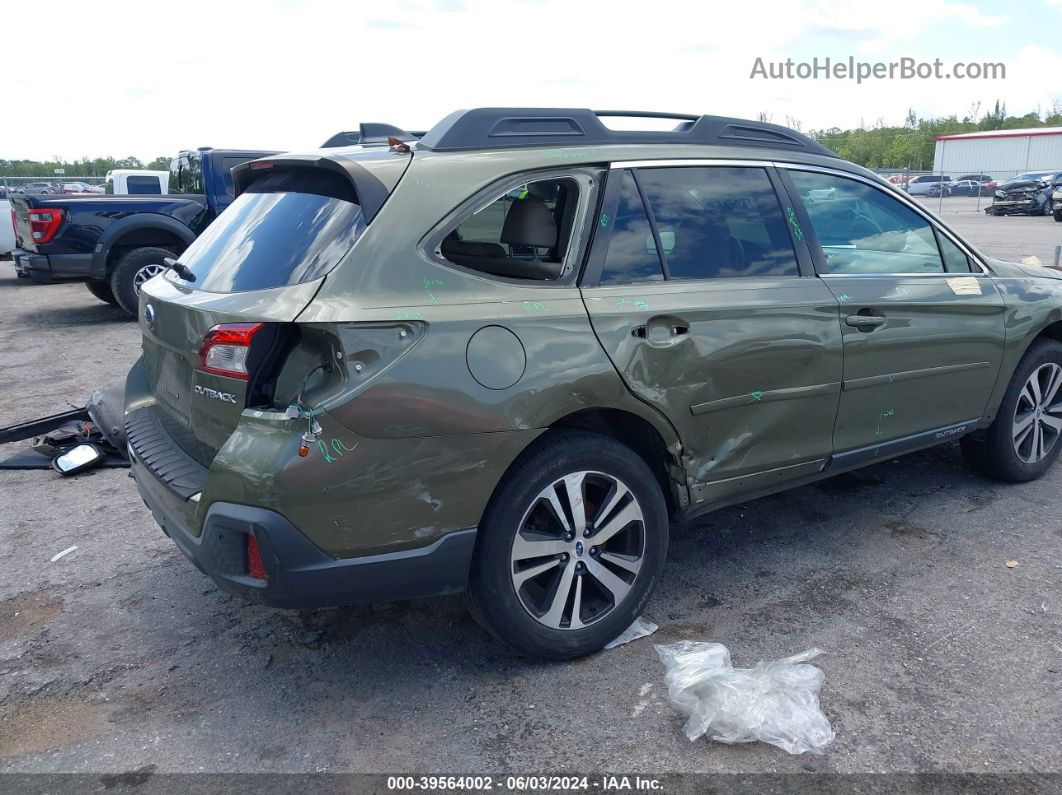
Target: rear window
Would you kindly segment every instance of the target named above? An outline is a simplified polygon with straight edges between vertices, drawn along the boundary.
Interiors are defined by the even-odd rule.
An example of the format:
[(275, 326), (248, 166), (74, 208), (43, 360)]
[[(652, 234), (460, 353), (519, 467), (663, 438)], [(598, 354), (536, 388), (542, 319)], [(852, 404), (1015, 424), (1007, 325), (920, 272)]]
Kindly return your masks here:
[(155, 176), (142, 176), (130, 175), (127, 179), (127, 190), (130, 195), (139, 194), (161, 194), (161, 189), (159, 179)]
[(302, 169), (272, 173), (253, 182), (184, 253), (179, 260), (195, 275), (194, 288), (214, 292), (240, 292), (272, 288), (312, 281), (324, 275), (334, 267), (351, 247), (365, 225), (352, 184), (341, 175), (325, 171)]

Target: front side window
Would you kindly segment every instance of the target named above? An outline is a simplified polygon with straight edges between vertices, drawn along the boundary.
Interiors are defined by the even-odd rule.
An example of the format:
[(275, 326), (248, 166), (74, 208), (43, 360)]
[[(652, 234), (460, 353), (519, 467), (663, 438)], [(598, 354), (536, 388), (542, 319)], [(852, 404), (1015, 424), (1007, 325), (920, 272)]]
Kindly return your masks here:
[(943, 234), (938, 234), (941, 252), (947, 272), (969, 272), (973, 270), (969, 259), (964, 252)]
[(578, 187), (576, 181), (567, 177), (531, 181), (513, 188), (469, 216), (448, 233), (438, 248), (443, 258), (457, 265), (497, 276), (538, 280), (556, 280), (563, 276), (564, 260), (578, 200)]
[(827, 273), (937, 273), (945, 270), (932, 227), (923, 217), (883, 191), (861, 182), (831, 175), (793, 170), (789, 174), (808, 214), (824, 254)]
[(638, 169), (637, 177), (654, 218), (664, 255), (668, 277), (672, 279), (797, 276), (799, 271), (786, 220), (766, 171), (762, 168), (709, 166), (705, 167), (674, 167)]

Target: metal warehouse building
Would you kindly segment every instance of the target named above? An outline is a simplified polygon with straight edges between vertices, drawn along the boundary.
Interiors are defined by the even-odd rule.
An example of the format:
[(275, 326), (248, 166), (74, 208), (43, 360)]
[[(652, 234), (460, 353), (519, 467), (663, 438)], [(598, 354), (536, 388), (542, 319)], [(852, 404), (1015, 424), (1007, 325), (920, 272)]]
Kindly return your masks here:
[(934, 171), (954, 177), (971, 173), (983, 173), (995, 177), (1023, 171), (1044, 170), (1062, 170), (1062, 126), (1037, 128), (985, 131), (942, 136), (935, 139)]

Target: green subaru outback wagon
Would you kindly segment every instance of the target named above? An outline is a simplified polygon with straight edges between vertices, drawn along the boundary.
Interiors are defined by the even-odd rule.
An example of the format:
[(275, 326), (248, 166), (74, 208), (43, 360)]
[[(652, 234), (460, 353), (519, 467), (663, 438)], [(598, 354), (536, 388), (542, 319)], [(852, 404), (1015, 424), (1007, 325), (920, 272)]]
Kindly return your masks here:
[(234, 169), (238, 197), (214, 224), (140, 294), (143, 354), (126, 379), (125, 425), (137, 486), (159, 524), (194, 564), (225, 588), (256, 601), (283, 607), (329, 606), (467, 591), (474, 616), (492, 633), (521, 653), (562, 660), (595, 651), (624, 630), (642, 611), (664, 567), (669, 523), (953, 439), (981, 473), (1018, 482), (1041, 476), (1062, 449), (1062, 282), (1056, 272), (988, 259), (908, 196), (800, 134), (774, 125), (710, 116), (677, 116), (670, 132), (613, 131), (601, 117), (655, 115), (570, 109), (487, 108), (454, 113), (419, 138), (385, 125), (366, 126), (361, 146), (268, 157)]

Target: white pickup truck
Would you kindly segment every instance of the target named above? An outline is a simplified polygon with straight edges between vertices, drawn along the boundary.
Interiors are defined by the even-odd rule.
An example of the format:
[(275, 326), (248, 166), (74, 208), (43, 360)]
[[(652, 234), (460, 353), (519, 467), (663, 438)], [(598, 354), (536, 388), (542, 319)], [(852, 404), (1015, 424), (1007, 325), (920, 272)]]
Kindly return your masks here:
[(16, 247), (14, 230), (11, 213), (11, 206), (8, 200), (5, 198), (0, 200), (0, 258), (6, 258)]
[(116, 169), (108, 172), (106, 176), (105, 193), (113, 195), (154, 195), (167, 194), (170, 172), (163, 170), (144, 170)]

